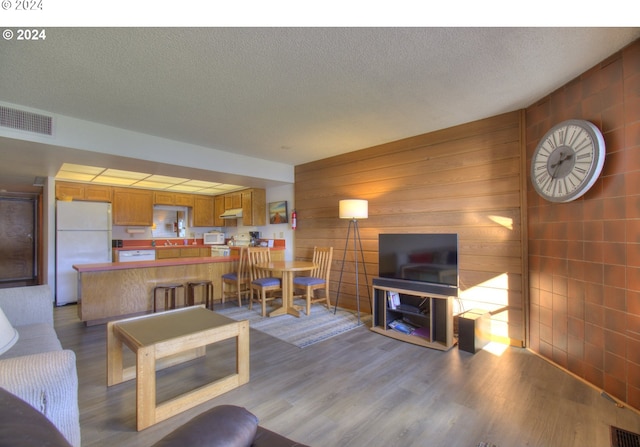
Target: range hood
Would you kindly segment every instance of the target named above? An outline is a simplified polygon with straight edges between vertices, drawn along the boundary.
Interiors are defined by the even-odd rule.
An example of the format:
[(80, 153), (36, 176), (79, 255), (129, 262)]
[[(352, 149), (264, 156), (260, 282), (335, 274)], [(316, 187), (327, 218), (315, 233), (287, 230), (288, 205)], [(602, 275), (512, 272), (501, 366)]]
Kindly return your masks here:
[(219, 216), (220, 218), (225, 219), (233, 219), (242, 217), (243, 213), (241, 208), (234, 208), (236, 209), (231, 209), (227, 210)]

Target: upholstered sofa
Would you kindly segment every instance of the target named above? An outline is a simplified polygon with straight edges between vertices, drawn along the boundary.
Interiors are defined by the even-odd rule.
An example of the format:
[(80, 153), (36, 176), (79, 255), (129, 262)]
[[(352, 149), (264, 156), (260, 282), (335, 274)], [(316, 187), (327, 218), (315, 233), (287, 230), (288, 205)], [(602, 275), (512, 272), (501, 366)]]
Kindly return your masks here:
[[(257, 417), (244, 408), (230, 405), (221, 405), (208, 410), (175, 430), (156, 443), (151, 447), (295, 447), (307, 447), (258, 425)], [(59, 447), (69, 447), (70, 445), (51, 422), (25, 402), (0, 387), (0, 447), (31, 447), (38, 446)]]
[[(77, 447), (81, 446), (78, 400), (78, 380), (75, 355), (72, 350), (63, 350), (54, 328), (53, 317), (53, 295), (48, 285), (0, 289), (0, 332), (4, 334), (4, 341), (0, 345), (0, 375), (0, 387), (23, 400), (47, 418), (64, 437), (70, 445)], [(13, 337), (6, 337), (8, 331), (17, 334)]]

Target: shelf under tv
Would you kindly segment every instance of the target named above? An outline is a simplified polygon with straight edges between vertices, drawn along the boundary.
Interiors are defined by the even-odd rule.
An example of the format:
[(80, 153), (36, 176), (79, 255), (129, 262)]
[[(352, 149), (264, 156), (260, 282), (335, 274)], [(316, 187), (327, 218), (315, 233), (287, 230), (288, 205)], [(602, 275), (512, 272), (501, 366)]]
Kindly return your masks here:
[[(451, 349), (457, 342), (453, 334), (453, 300), (456, 294), (447, 294), (453, 291), (449, 288), (433, 287), (427, 284), (419, 284), (383, 278), (373, 278), (373, 314), (372, 331), (392, 338), (421, 346), (445, 351)], [(423, 336), (402, 333), (390, 328), (389, 324), (396, 320), (401, 320), (419, 329)], [(390, 294), (398, 293), (401, 302), (420, 309), (419, 312), (392, 308), (389, 304)]]

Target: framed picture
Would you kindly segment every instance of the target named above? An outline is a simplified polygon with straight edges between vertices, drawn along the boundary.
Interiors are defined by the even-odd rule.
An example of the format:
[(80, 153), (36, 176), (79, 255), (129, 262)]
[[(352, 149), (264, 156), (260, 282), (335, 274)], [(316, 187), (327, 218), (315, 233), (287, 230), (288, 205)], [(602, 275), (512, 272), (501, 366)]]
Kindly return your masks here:
[(288, 223), (288, 218), (287, 201), (269, 202), (269, 224), (281, 224)]

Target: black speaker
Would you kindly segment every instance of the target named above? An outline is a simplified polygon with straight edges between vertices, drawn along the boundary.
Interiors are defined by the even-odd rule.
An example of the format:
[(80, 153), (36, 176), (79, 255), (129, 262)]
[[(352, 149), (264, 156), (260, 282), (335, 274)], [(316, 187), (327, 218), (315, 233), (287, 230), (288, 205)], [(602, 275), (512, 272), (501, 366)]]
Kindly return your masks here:
[(473, 309), (458, 316), (458, 345), (459, 349), (474, 354), (488, 344), (490, 335), (490, 313), (484, 310), (477, 309)]

